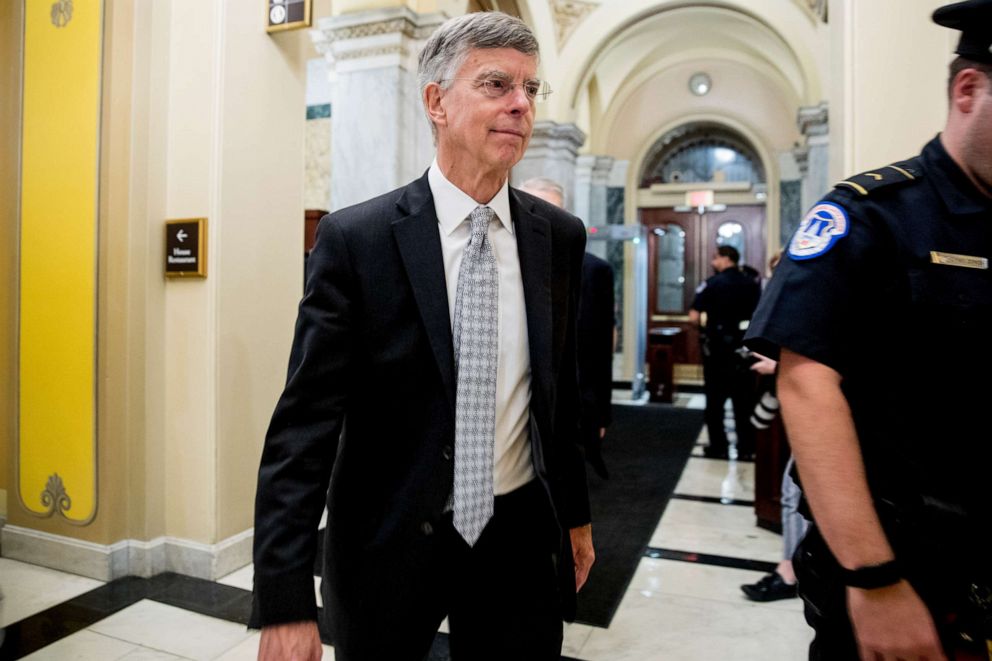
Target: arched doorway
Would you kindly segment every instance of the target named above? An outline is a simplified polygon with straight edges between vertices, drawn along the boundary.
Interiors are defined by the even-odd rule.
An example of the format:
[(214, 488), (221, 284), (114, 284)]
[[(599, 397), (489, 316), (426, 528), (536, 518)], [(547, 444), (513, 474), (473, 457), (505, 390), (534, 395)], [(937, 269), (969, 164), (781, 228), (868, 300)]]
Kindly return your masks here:
[(671, 344), (671, 360), (676, 366), (675, 380), (697, 380), (700, 360), (697, 330), (688, 323), (688, 311), (697, 288), (712, 274), (710, 260), (718, 245), (732, 245), (740, 251), (742, 265), (749, 265), (761, 273), (766, 260), (766, 172), (757, 151), (747, 139), (729, 127), (710, 122), (690, 122), (666, 133), (649, 150), (640, 171), (639, 188), (652, 194), (639, 196), (641, 200), (658, 199), (657, 206), (639, 206), (638, 219), (648, 232), (648, 336)]

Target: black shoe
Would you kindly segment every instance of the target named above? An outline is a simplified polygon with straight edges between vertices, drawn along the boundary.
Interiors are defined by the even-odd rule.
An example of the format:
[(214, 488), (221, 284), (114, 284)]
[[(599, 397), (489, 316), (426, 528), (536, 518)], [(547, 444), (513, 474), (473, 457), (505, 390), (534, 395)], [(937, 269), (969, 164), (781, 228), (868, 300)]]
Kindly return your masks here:
[(703, 450), (704, 457), (712, 459), (721, 459), (725, 460), (729, 459), (729, 454), (727, 449), (717, 449), (707, 445)]
[(751, 601), (765, 602), (798, 597), (796, 584), (789, 584), (776, 572), (767, 575), (754, 584), (741, 585), (741, 589)]

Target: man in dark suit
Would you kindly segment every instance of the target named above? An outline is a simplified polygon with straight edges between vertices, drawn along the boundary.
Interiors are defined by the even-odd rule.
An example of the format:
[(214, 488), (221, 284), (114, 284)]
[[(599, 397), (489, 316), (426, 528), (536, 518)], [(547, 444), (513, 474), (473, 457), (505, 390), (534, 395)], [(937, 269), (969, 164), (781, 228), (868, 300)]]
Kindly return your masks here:
[(583, 260), (583, 280), (578, 319), (579, 338), (578, 343), (579, 381), (581, 404), (580, 427), (587, 461), (601, 478), (608, 479), (609, 473), (602, 455), (602, 444), (612, 417), (611, 403), (613, 376), (613, 357), (615, 341), (614, 274), (609, 262), (587, 252)]
[[(613, 269), (608, 262), (588, 252), (583, 257), (582, 282), (578, 319), (578, 377), (581, 401), (580, 432), (587, 461), (601, 478), (608, 479), (609, 473), (602, 455), (602, 443), (612, 418), (611, 402), (613, 374), (612, 361), (615, 348), (615, 309)], [(521, 183), (521, 189), (551, 203), (560, 208), (564, 208), (564, 188), (550, 178), (536, 177)]]
[(536, 77), (539, 46), (523, 22), (500, 13), (475, 13), (448, 21), (428, 41), (418, 60), (422, 99), (436, 138), (437, 156), (426, 175), (405, 187), (323, 218), (309, 262), (285, 390), (275, 409), (262, 456), (256, 501), (254, 606), (250, 625), (262, 628), (259, 659), (318, 659), (320, 654), (312, 571), (317, 547), (317, 525), (326, 502), (328, 512), (321, 592), (338, 661), (423, 659), (444, 616), (448, 616), (453, 659), (559, 659), (563, 619), (573, 614), (575, 593), (587, 577), (593, 558), (587, 489), (577, 432), (576, 325), (584, 234), (580, 221), (547, 203), (508, 187), (508, 171), (524, 155), (532, 130), (535, 105), (546, 89)]

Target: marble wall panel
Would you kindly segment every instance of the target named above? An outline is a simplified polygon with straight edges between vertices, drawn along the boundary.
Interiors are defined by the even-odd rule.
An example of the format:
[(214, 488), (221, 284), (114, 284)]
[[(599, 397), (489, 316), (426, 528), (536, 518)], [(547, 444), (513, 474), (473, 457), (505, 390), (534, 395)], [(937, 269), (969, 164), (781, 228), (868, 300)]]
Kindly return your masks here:
[(308, 119), (306, 126), (305, 146), (306, 150), (305, 165), (304, 206), (307, 209), (330, 209), (332, 119), (330, 115), (330, 106), (326, 105), (327, 113), (324, 117), (322, 112), (314, 112), (315, 117), (310, 120), (311, 108), (322, 108), (322, 106), (308, 106)]
[(422, 109), (415, 76), (397, 66), (344, 72), (338, 74), (334, 92), (332, 127), (334, 142), (331, 159), (331, 209), (337, 209), (364, 201), (405, 184), (418, 177), (428, 168), (433, 156), (433, 146), (428, 123)]
[(802, 190), (804, 182), (800, 180), (780, 181), (780, 245), (786, 245), (797, 227), (805, 210), (802, 203)]

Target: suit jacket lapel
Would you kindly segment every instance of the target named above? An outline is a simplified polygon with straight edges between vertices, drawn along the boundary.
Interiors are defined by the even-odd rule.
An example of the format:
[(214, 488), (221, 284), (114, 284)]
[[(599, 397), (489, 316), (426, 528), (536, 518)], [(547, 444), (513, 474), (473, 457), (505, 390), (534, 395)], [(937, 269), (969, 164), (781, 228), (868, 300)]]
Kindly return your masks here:
[(545, 407), (551, 404), (552, 378), (552, 306), (551, 283), (551, 232), (549, 220), (545, 217), (533, 213), (532, 204), (510, 188), (511, 211), (514, 221), (526, 308), (533, 394), (537, 394)]
[(401, 217), (392, 224), (395, 238), (434, 354), (438, 365), (450, 408), (454, 412), (455, 400), (453, 349), (446, 284), (437, 218), (426, 174), (408, 186), (398, 203)]

